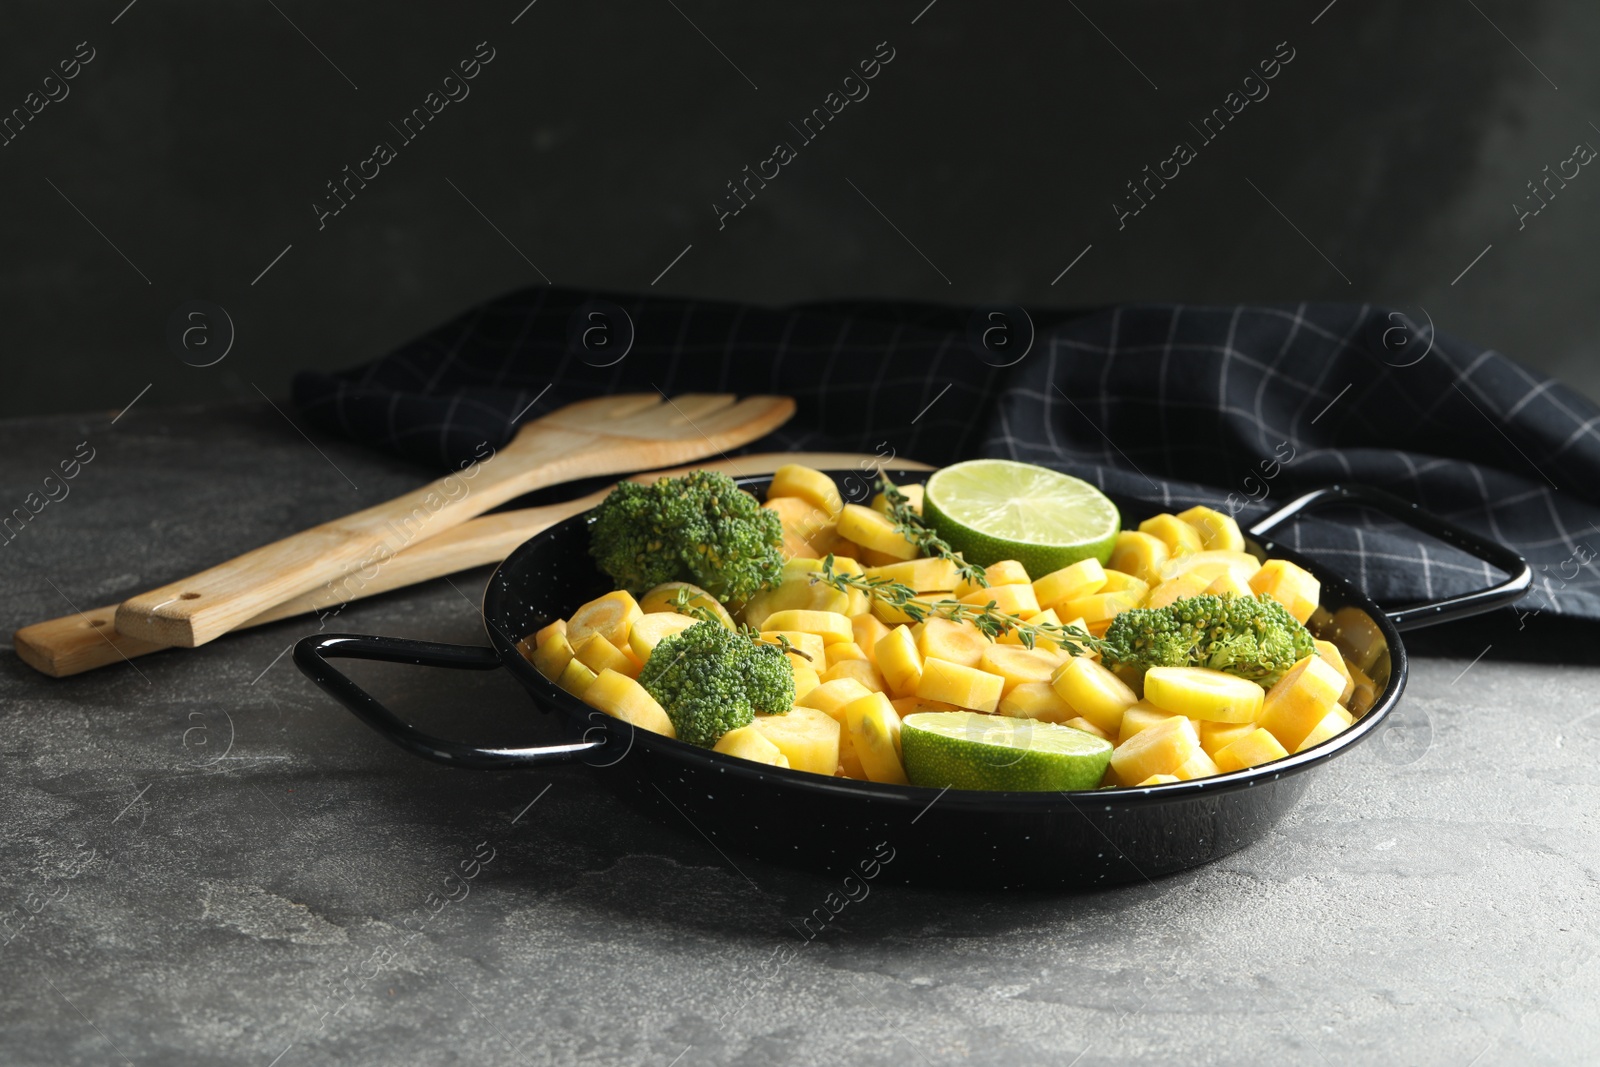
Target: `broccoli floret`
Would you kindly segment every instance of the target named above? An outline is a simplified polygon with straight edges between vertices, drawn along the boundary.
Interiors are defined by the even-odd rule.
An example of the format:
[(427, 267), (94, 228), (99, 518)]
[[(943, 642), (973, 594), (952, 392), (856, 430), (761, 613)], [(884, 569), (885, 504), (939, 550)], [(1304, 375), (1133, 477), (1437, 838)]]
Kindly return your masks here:
[(741, 603), (781, 579), (783, 530), (779, 516), (740, 488), (725, 474), (696, 470), (680, 477), (663, 478), (648, 486), (624, 480), (595, 510), (591, 528), (590, 554), (603, 572), (636, 597), (667, 581), (691, 581), (725, 602)]
[(702, 621), (662, 640), (653, 650), (637, 680), (666, 711), (680, 740), (710, 749), (726, 731), (752, 724), (755, 713), (778, 714), (789, 712), (794, 700), (793, 673), (785, 653), (775, 644), (759, 644), (749, 636), (731, 631), (716, 622)]
[(1103, 637), (1102, 658), (1109, 664), (1131, 664), (1145, 668), (1157, 666), (1197, 666), (1220, 670), (1270, 687), (1300, 659), (1315, 653), (1312, 634), (1279, 603), (1265, 595), (1250, 597), (1202, 595), (1184, 598), (1160, 609), (1132, 609), (1116, 616)]

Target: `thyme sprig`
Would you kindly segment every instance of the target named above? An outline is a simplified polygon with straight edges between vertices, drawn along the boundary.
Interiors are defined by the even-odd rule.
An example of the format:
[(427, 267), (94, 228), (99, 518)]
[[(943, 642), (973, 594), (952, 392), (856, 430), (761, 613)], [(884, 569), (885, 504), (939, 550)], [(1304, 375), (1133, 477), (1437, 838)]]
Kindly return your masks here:
[(988, 582), (984, 569), (967, 561), (927, 525), (901, 490), (880, 470), (878, 478), (879, 488), (885, 498), (889, 518), (898, 532), (919, 549), (921, 555), (945, 558), (950, 560), (956, 565), (958, 576), (971, 585), (987, 588)]
[(1052, 641), (1075, 656), (1100, 650), (1102, 643), (1082, 629), (1058, 623), (1031, 623), (1011, 614), (998, 611), (996, 601), (992, 600), (982, 607), (950, 598), (926, 600), (927, 593), (921, 593), (904, 584), (885, 577), (847, 574), (834, 570), (834, 558), (831, 554), (822, 561), (822, 571), (813, 572), (810, 579), (813, 584), (821, 582), (845, 593), (855, 589), (900, 611), (917, 623), (934, 616), (956, 622), (970, 622), (991, 641), (1012, 631), (1024, 647), (1031, 649), (1042, 639)]
[(720, 626), (724, 624), (722, 618), (710, 608), (695, 602), (700, 595), (686, 587), (681, 587), (676, 592), (670, 604), (674, 612), (694, 618), (700, 621), (707, 621), (715, 623)]
[[(814, 662), (814, 656), (794, 646), (783, 633), (774, 633), (773, 636), (778, 647), (787, 653), (792, 653), (810, 662)], [(758, 631), (754, 631), (755, 639), (759, 641), (763, 639), (763, 635)]]

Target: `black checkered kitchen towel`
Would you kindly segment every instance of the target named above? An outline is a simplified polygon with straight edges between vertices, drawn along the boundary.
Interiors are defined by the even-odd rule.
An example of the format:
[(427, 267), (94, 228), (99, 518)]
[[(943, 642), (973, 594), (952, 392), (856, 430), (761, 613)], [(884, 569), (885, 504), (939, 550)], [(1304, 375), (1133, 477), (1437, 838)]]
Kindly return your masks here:
[[(886, 451), (936, 464), (979, 456), (1004, 456), (1050, 466), (1174, 511), (1196, 503), (1237, 511), (1242, 523), (1307, 489), (1338, 481), (1374, 484), (1517, 548), (1533, 562), (1538, 585), (1516, 610), (1600, 619), (1600, 440), (1600, 410), (1584, 396), (1515, 362), (1381, 308), (1347, 305), (1195, 307), (1136, 304), (1077, 314), (879, 304), (814, 305), (783, 309), (536, 287), (487, 302), (385, 357), (337, 375), (305, 371), (294, 382), (294, 401), (304, 417), (326, 430), (440, 467), (510, 438), (517, 424), (582, 397), (618, 391), (777, 393), (797, 398), (798, 415), (754, 449)], [(1395, 604), (1467, 591), (1492, 579), (1486, 567), (1437, 544), (1425, 544), (1373, 516), (1354, 521), (1297, 523), (1295, 545), (1351, 575), (1381, 603)]]

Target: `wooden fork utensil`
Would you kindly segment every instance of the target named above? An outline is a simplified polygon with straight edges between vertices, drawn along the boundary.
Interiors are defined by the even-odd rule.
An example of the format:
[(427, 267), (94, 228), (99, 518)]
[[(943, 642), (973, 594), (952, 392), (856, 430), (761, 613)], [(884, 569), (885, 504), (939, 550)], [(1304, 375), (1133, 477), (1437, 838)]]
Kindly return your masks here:
[[(580, 498), (551, 505), (482, 515), (429, 539), (408, 546), (379, 565), (350, 574), (275, 605), (234, 628), (243, 629), (314, 612), (475, 567), (499, 562), (521, 543), (553, 525), (598, 505), (610, 491), (610, 487)], [(117, 604), (26, 626), (13, 634), (13, 645), (20, 658), (34, 669), (53, 677), (65, 677), (120, 663), (171, 647), (167, 644), (131, 637), (118, 632), (114, 625)], [(718, 470), (736, 477), (771, 473), (791, 462), (821, 470), (866, 469), (883, 462), (879, 456), (845, 453), (766, 453), (693, 464), (687, 467), (635, 475), (633, 480), (646, 483), (691, 469)], [(895, 466), (905, 469), (932, 469), (914, 461), (897, 458)]]
[(115, 628), (124, 636), (170, 646), (195, 647), (212, 640), (274, 606), (379, 563), (413, 543), (421, 543), (518, 496), (551, 485), (586, 477), (625, 473), (689, 462), (750, 443), (785, 422), (795, 410), (789, 397), (691, 394), (670, 398), (654, 394), (621, 394), (576, 402), (523, 426), (511, 442), (487, 459), (405, 495), (253, 550), (229, 561), (122, 602), (115, 614)]

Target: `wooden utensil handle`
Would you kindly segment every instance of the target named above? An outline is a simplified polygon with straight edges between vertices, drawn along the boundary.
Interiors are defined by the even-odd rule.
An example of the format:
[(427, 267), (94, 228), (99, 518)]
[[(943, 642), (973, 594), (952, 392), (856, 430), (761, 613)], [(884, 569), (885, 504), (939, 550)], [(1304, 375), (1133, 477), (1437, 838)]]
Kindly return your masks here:
[[(551, 525), (597, 506), (610, 488), (573, 501), (481, 516), (427, 540), (412, 544), (365, 575), (361, 572), (314, 588), (246, 620), (234, 629), (243, 629), (306, 614), (504, 559), (514, 548)], [(114, 624), (118, 605), (111, 605), (22, 627), (12, 637), (17, 656), (36, 670), (53, 677), (65, 677), (129, 661), (173, 646), (120, 634)], [(766, 453), (748, 455), (634, 476), (632, 480), (643, 482), (693, 469), (715, 469), (737, 477), (767, 474), (790, 462), (824, 470), (862, 469), (864, 473), (883, 463), (883, 457), (851, 453)], [(911, 460), (893, 459), (899, 469), (931, 469), (927, 465)]]
[(408, 545), (421, 542), (524, 493), (564, 480), (568, 458), (592, 439), (569, 431), (537, 429), (520, 434), (501, 451), (417, 490), (250, 551), (181, 581), (171, 583), (125, 601), (116, 612), (116, 627), (123, 635), (165, 645), (193, 647), (211, 640), (277, 604), (393, 558)]
[(795, 411), (793, 398), (712, 394), (651, 395), (622, 394), (574, 402), (522, 427), (510, 443), (485, 461), (413, 492), (255, 550), (199, 574), (126, 601), (117, 610), (116, 625), (126, 636), (185, 647), (202, 645), (274, 605), (393, 556), (407, 545), (431, 537), (526, 492), (584, 476), (615, 474), (703, 459), (754, 440), (785, 422)]
[[(499, 562), (516, 547), (545, 528), (597, 505), (605, 494), (599, 493), (568, 502), (539, 508), (521, 509), (479, 517), (405, 550), (382, 563), (322, 585), (248, 619), (234, 629), (244, 629), (326, 609), (471, 568)], [(40, 672), (57, 678), (127, 661), (173, 646), (143, 640), (120, 633), (114, 625), (118, 604), (26, 626), (13, 634), (13, 645), (21, 660)]]

